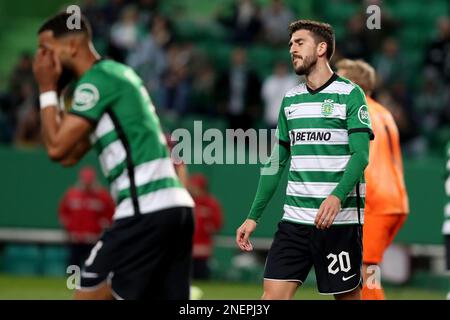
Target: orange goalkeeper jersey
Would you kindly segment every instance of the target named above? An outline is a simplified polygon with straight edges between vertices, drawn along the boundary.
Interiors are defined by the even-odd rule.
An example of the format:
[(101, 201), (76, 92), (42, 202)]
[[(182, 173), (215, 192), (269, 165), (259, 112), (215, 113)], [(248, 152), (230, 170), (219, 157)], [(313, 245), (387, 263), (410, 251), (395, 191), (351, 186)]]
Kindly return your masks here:
[(398, 130), (394, 120), (390, 112), (381, 105), (369, 97), (366, 96), (373, 131), (375, 135), (375, 139), (370, 142), (370, 153), (369, 164), (365, 171), (366, 189), (365, 215), (378, 214), (407, 214), (409, 210), (408, 198), (404, 181), (402, 158)]

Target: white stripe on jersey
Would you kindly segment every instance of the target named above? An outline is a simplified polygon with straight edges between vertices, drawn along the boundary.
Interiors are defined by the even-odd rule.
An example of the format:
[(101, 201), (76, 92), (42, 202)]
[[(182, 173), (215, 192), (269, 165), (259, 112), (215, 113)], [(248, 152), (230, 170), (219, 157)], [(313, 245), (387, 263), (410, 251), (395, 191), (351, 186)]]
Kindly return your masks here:
[(444, 211), (444, 215), (446, 218), (450, 218), (450, 203), (448, 203), (445, 207)]
[(450, 235), (450, 220), (446, 220), (443, 225), (442, 230), (442, 234), (446, 235)]
[[(340, 81), (335, 81), (322, 90), (318, 93), (334, 94), (332, 93), (339, 94), (349, 95), (350, 93), (355, 87), (353, 84)], [(308, 93), (308, 91), (305, 83), (302, 83), (288, 91), (285, 95), (285, 97), (291, 97)]]
[[(141, 213), (145, 214), (164, 209), (181, 206), (194, 208), (194, 203), (188, 192), (183, 188), (164, 188), (138, 197), (138, 201)], [(126, 198), (116, 207), (114, 219), (119, 219), (132, 216), (134, 215), (134, 210), (132, 200), (131, 198)]]
[[(286, 190), (286, 194), (292, 196), (304, 197), (317, 198), (326, 198), (331, 194), (338, 184), (339, 183), (323, 182), (300, 182), (288, 181)], [(361, 198), (365, 196), (366, 187), (365, 183), (361, 183), (359, 189)], [(349, 196), (356, 196), (356, 186), (348, 195)]]
[(316, 129), (294, 129), (289, 131), (289, 135), (291, 138), (291, 144), (293, 140), (294, 141), (293, 145), (301, 145), (320, 144), (327, 145), (348, 144), (348, 133), (347, 129), (334, 129), (318, 128)]
[(103, 150), (99, 156), (99, 160), (104, 174), (107, 177), (111, 171), (113, 169), (121, 163), (126, 160), (126, 152), (125, 148), (120, 140), (118, 140), (113, 142), (103, 149)]
[(291, 159), (290, 171), (316, 171), (335, 172), (344, 171), (351, 156), (350, 155), (338, 156), (299, 156), (293, 155)]
[[(153, 181), (165, 178), (175, 178), (177, 177), (171, 158), (160, 158), (138, 165), (134, 169), (134, 177), (136, 186), (138, 187)], [(113, 198), (116, 198), (119, 191), (127, 189), (130, 187), (130, 181), (129, 177), (128, 170), (125, 169), (123, 173), (115, 180), (111, 184), (111, 189), (113, 194)]]
[(311, 102), (309, 103), (304, 103), (292, 104), (284, 109), (286, 116), (287, 120), (290, 120), (300, 118), (338, 118), (344, 120), (347, 118), (346, 113), (346, 104), (339, 104), (333, 103), (334, 108), (332, 114), (327, 116), (322, 114), (322, 108), (323, 102)]
[[(314, 224), (315, 219), (319, 209), (305, 208), (301, 208), (293, 206), (284, 205), (284, 212), (283, 219), (284, 219), (296, 222), (301, 222), (305, 223)], [(357, 208), (346, 208), (340, 210), (335, 219), (333, 224), (339, 224), (358, 223), (358, 212)], [(363, 209), (360, 209), (361, 213), (361, 223), (363, 223)]]
[(328, 86), (319, 92), (321, 93), (325, 93), (332, 94), (334, 93), (348, 95), (350, 94), (350, 92), (356, 87), (352, 84), (339, 81), (334, 81)]
[(112, 120), (109, 115), (106, 112), (100, 119), (97, 125), (93, 135), (92, 143), (94, 143), (99, 139), (115, 129), (115, 127)]
[(307, 91), (305, 83), (302, 83), (297, 86), (289, 90), (285, 95), (285, 97), (290, 97), (302, 94), (309, 92)]

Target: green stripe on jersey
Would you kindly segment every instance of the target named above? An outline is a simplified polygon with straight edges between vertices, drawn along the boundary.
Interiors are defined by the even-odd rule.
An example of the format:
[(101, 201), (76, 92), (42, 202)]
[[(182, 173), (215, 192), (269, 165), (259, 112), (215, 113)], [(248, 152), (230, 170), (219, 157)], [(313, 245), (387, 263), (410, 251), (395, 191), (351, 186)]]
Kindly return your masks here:
[[(137, 195), (139, 196), (156, 191), (161, 189), (168, 188), (177, 187), (181, 188), (183, 186), (178, 179), (172, 178), (162, 178), (164, 179), (155, 180), (141, 186), (137, 187)], [(128, 189), (122, 190), (118, 193), (117, 199), (118, 203), (127, 198), (131, 197), (131, 191), (128, 187)]]
[(345, 128), (345, 120), (337, 118), (296, 118), (288, 120), (287, 119), (289, 127), (297, 129), (310, 129), (317, 128), (336, 129), (340, 129)]
[(334, 155), (338, 156), (349, 155), (350, 153), (348, 144), (332, 145), (325, 145), (315, 144), (317, 145), (309, 144), (302, 145), (297, 145), (291, 146), (291, 155), (314, 155), (321, 156)]
[[(317, 198), (303, 197), (293, 196), (287, 195), (285, 204), (296, 207), (303, 208), (314, 208), (319, 209), (321, 204), (326, 198)], [(342, 203), (341, 208), (357, 208), (358, 202), (357, 197), (349, 197)], [(362, 197), (360, 200), (360, 208), (365, 208), (365, 201)]]

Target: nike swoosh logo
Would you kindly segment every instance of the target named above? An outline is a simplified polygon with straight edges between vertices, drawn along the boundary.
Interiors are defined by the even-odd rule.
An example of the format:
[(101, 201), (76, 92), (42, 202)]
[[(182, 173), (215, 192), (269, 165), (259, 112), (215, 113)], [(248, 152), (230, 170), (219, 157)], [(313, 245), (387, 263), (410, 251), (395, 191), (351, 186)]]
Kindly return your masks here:
[(292, 111), (288, 111), (288, 115), (290, 115), (296, 110), (290, 110)]
[(348, 277), (343, 276), (342, 279), (344, 281), (346, 281), (350, 279), (355, 276), (357, 275), (355, 274), (352, 275)]

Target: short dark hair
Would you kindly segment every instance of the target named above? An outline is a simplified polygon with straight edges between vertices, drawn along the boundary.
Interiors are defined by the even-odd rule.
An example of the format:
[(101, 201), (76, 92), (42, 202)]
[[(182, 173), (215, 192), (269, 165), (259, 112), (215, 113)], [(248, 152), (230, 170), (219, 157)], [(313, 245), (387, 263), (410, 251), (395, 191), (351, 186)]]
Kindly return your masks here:
[(330, 60), (334, 52), (335, 42), (335, 37), (333, 28), (330, 24), (311, 20), (297, 20), (299, 21), (292, 22), (289, 26), (290, 37), (294, 33), (299, 30), (306, 30), (310, 31), (313, 35), (316, 41), (321, 42), (325, 42), (327, 45), (327, 52), (326, 54), (328, 59)]
[(92, 36), (92, 30), (89, 22), (84, 15), (81, 15), (80, 20), (80, 28), (70, 29), (67, 24), (68, 20), (73, 18), (73, 15), (65, 12), (61, 12), (45, 21), (39, 29), (37, 34), (47, 31), (52, 31), (55, 38), (78, 33), (82, 33), (86, 35), (89, 40)]

